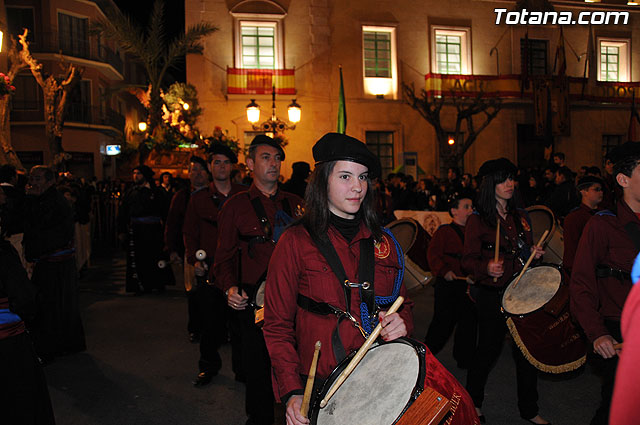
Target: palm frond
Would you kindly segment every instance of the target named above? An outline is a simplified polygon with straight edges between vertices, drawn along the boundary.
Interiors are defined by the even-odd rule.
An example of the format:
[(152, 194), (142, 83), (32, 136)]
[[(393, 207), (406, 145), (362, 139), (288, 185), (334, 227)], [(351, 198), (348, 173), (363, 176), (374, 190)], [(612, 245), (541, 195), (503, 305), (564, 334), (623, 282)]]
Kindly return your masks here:
[(90, 32), (95, 35), (99, 34), (105, 39), (112, 40), (118, 44), (125, 52), (130, 53), (145, 61), (145, 38), (143, 30), (133, 22), (130, 17), (119, 12), (115, 13), (110, 13), (108, 19), (100, 18), (92, 23)]
[(152, 56), (154, 61), (159, 60), (165, 53), (166, 44), (165, 39), (165, 35), (164, 12), (165, 4), (164, 0), (155, 0), (147, 28), (147, 36), (145, 49), (148, 55)]
[(165, 65), (165, 69), (173, 65), (178, 58), (187, 54), (201, 54), (203, 50), (202, 39), (207, 36), (218, 30), (217, 27), (207, 22), (201, 22), (188, 28), (186, 32), (172, 41), (168, 48)]

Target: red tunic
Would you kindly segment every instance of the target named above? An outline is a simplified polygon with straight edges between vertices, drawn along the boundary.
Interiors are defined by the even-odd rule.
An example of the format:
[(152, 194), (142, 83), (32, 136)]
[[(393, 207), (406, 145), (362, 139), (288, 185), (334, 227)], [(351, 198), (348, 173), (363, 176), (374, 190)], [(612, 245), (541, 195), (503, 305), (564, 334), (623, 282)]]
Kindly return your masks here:
[(461, 259), (464, 245), (462, 240), (452, 226), (456, 226), (464, 234), (465, 230), (465, 226), (460, 226), (452, 222), (451, 224), (443, 225), (438, 228), (429, 244), (427, 253), (428, 263), (434, 276), (444, 277), (447, 272), (451, 271), (457, 276), (464, 276), (461, 265)]
[[(236, 184), (232, 184), (231, 190), (227, 196), (224, 195), (218, 191), (214, 183), (210, 183), (208, 187), (195, 193), (193, 193), (186, 209), (183, 231), (185, 250), (185, 258), (188, 263), (193, 265), (196, 261), (195, 256), (195, 252), (200, 249), (205, 250), (209, 259), (215, 258), (215, 254), (218, 235), (218, 214), (224, 203), (232, 196), (236, 194), (248, 190), (247, 186)], [(178, 198), (179, 192), (174, 196), (174, 200)]]
[(615, 385), (611, 406), (609, 423), (619, 425), (636, 425), (640, 416), (640, 405), (637, 401), (640, 388), (640, 370), (637, 365), (640, 354), (640, 327), (636, 324), (640, 319), (640, 285), (636, 284), (630, 292), (623, 309), (621, 320), (621, 329), (624, 342), (616, 372)]
[(596, 278), (596, 265), (604, 265), (630, 273), (635, 257), (638, 252), (623, 226), (630, 222), (635, 222), (640, 226), (640, 220), (623, 200), (619, 198), (617, 206), (617, 215), (602, 212), (595, 215), (586, 225), (578, 245), (570, 282), (570, 311), (582, 327), (591, 342), (601, 336), (610, 334), (604, 323), (605, 319), (620, 321), (622, 307), (632, 286), (629, 278), (622, 281), (615, 277)]
[[(487, 274), (487, 264), (494, 259), (494, 248), (496, 232), (496, 228), (490, 226), (477, 214), (472, 214), (469, 218), (465, 227), (465, 239), (462, 263), (463, 269), (474, 276), (474, 281), (478, 284), (496, 287), (502, 287), (510, 283), (516, 273), (522, 269), (523, 265), (518, 258), (518, 229), (522, 229), (521, 238), (527, 246), (523, 253), (525, 262), (530, 254), (529, 247), (533, 245), (531, 229), (527, 213), (523, 210), (517, 210), (516, 215), (508, 214), (506, 220), (499, 217), (501, 230), (500, 249), (499, 257), (504, 259), (503, 265), (504, 271), (503, 275), (494, 282), (492, 277)], [(520, 221), (517, 226), (515, 219)]]
[[(214, 266), (214, 271), (217, 286), (224, 291), (234, 286), (240, 281), (244, 284), (255, 286), (266, 270), (275, 246), (272, 241), (261, 243), (253, 243), (250, 251), (247, 238), (265, 236), (256, 213), (251, 203), (251, 199), (260, 198), (270, 224), (274, 227), (276, 211), (283, 209), (283, 199), (287, 199), (292, 215), (301, 210), (302, 200), (297, 196), (280, 190), (271, 198), (265, 197), (253, 183), (248, 191), (234, 195), (225, 204), (218, 217), (218, 228), (219, 234)], [(237, 250), (239, 246), (242, 250), (242, 277), (238, 276)]]
[(575, 209), (567, 215), (564, 221), (563, 232), (564, 245), (563, 266), (569, 271), (572, 269), (575, 255), (581, 235), (588, 221), (597, 211), (597, 209), (592, 209), (583, 203), (579, 207)]
[[(346, 311), (344, 291), (336, 276), (301, 224), (286, 230), (277, 245), (270, 263), (266, 286), (264, 336), (272, 363), (274, 395), (280, 400), (286, 395), (305, 388), (300, 376), (308, 374), (314, 351), (315, 342), (319, 340), (322, 344), (322, 353), (318, 359), (317, 376), (325, 380), (337, 365), (331, 342), (331, 336), (337, 322), (335, 315), (323, 316), (304, 310), (297, 305), (298, 293), (319, 302), (325, 302)], [(399, 267), (396, 250), (393, 241), (386, 234), (375, 252), (375, 267), (374, 286), (376, 296), (390, 296)], [(371, 236), (371, 232), (362, 225), (359, 232), (349, 244), (332, 226), (329, 231), (329, 237), (344, 267), (348, 280), (358, 282), (357, 276), (360, 253), (360, 240)], [(340, 337), (347, 353), (358, 349), (365, 339), (348, 319), (340, 322)], [(409, 335), (413, 328), (412, 314), (411, 310), (413, 303), (406, 298), (406, 290), (403, 284), (399, 294), (405, 297), (403, 308), (399, 313), (405, 322)], [(352, 289), (350, 313), (360, 321), (360, 297), (358, 289)]]

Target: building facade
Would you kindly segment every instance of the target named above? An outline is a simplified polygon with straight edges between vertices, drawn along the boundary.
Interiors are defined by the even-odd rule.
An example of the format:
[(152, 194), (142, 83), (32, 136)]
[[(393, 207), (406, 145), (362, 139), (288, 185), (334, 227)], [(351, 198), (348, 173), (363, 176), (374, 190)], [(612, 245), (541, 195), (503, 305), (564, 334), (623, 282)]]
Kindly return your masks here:
[[(185, 0), (186, 26), (208, 20), (220, 29), (205, 40), (204, 54), (187, 57), (187, 81), (197, 87), (204, 113), (198, 125), (206, 135), (218, 125), (247, 144), (256, 132), (246, 118), (246, 107), (253, 98), (261, 107), (261, 122), (271, 115), (271, 91), (276, 90), (276, 113), (283, 121), (293, 97), (302, 106), (302, 118), (294, 130), (284, 131), (288, 142), (283, 174), (288, 177), (293, 161), (312, 161), (311, 146), (324, 132), (335, 131), (339, 105), (340, 65), (342, 69), (347, 116), (346, 133), (365, 141), (381, 158), (386, 173), (405, 165), (406, 172), (442, 175), (452, 147), (437, 138), (433, 127), (404, 101), (403, 84), (427, 90), (430, 98), (446, 97), (440, 116), (443, 131), (455, 133), (457, 111), (449, 98), (453, 89), (459, 99), (472, 99), (481, 91), (484, 98), (501, 98), (501, 110), (464, 154), (464, 171), (474, 173), (485, 160), (503, 155), (525, 167), (543, 164), (546, 144), (567, 155), (567, 163), (573, 170), (583, 165), (602, 165), (603, 152), (629, 138), (631, 108), (640, 89), (640, 70), (638, 64), (639, 8), (617, 0), (588, 3), (581, 1), (549, 1), (556, 15), (547, 15), (547, 25), (523, 24), (521, 19), (507, 13), (516, 10), (516, 1), (454, 0), (447, 1), (367, 0), (341, 1), (331, 0)], [(593, 25), (560, 24), (569, 12), (575, 21), (585, 11), (593, 15)], [(556, 57), (561, 44), (565, 45), (566, 72)], [(474, 128), (482, 126), (484, 113), (476, 114)], [(583, 79), (587, 57), (592, 58), (587, 77)], [(470, 130), (461, 125), (458, 143)], [(504, 9), (499, 24), (496, 9)], [(546, 4), (539, 1), (525, 1), (521, 4)]]
[[(63, 135), (63, 149), (71, 155), (66, 168), (76, 176), (101, 178), (116, 175), (114, 161), (106, 155), (106, 145), (120, 144), (134, 137), (138, 122), (144, 119), (144, 111), (135, 97), (121, 90), (126, 84), (144, 84), (145, 78), (136, 64), (128, 59), (112, 42), (90, 34), (89, 29), (93, 20), (105, 17), (104, 8), (116, 7), (111, 0), (97, 2), (85, 0), (5, 0), (8, 33), (16, 38), (26, 27), (29, 31), (28, 39), (32, 56), (43, 65), (44, 73), (62, 76), (64, 71), (60, 64), (70, 63), (83, 70), (81, 79), (72, 92), (68, 106)], [(27, 67), (14, 80), (16, 91), (12, 98), (11, 127), (12, 144), (26, 169), (31, 166), (51, 162), (51, 157), (45, 135), (43, 97), (42, 90)]]

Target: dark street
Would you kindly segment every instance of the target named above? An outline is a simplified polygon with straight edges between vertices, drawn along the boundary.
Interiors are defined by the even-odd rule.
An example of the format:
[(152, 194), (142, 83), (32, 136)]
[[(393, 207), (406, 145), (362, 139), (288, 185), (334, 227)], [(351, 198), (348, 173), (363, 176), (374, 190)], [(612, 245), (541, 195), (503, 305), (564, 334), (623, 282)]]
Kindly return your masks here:
[[(197, 373), (198, 346), (188, 342), (186, 327), (186, 298), (181, 288), (171, 287), (164, 293), (134, 297), (124, 293), (124, 260), (120, 252), (113, 260), (103, 257), (96, 260), (82, 278), (80, 298), (88, 348), (86, 352), (59, 358), (45, 368), (57, 423), (61, 425), (178, 425), (244, 424), (244, 385), (235, 381), (230, 368), (230, 345), (222, 347), (223, 368), (212, 384), (198, 390), (190, 383)], [(588, 367), (570, 376), (544, 376), (539, 380), (540, 413), (555, 424), (574, 425), (588, 424), (598, 402), (599, 382)], [(494, 425), (524, 424), (517, 414), (514, 367), (509, 345), (505, 344), (500, 360), (489, 378), (484, 408), (488, 423)], [(433, 289), (429, 287), (411, 293), (416, 305), (414, 312), (417, 339), (422, 339), (432, 315)], [(451, 358), (451, 340), (438, 357), (464, 384), (466, 374), (457, 368)]]

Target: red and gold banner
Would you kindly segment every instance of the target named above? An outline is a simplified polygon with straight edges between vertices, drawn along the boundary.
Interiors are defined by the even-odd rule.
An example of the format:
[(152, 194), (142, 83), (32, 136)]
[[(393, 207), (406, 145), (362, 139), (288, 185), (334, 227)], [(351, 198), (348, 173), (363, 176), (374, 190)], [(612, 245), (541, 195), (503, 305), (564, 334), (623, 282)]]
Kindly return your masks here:
[[(453, 90), (457, 96), (468, 97), (473, 97), (482, 91), (486, 97), (514, 98), (534, 98), (533, 84), (521, 91), (521, 76), (513, 74), (497, 76), (475, 75), (427, 74), (425, 78), (425, 89), (430, 96), (448, 96)], [(640, 82), (598, 82), (590, 85), (585, 78), (569, 77), (568, 81), (569, 101), (587, 101), (607, 103), (631, 103), (633, 99), (640, 100)]]
[(247, 69), (227, 68), (227, 78), (228, 94), (271, 94), (275, 85), (276, 94), (283, 95), (295, 95), (295, 69), (278, 69), (274, 70), (268, 69)]

